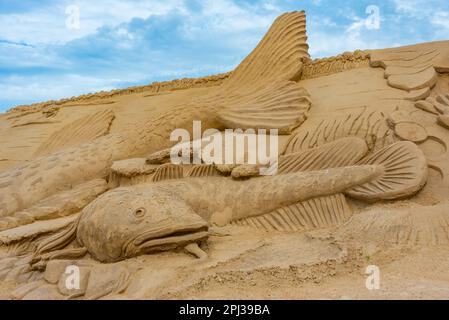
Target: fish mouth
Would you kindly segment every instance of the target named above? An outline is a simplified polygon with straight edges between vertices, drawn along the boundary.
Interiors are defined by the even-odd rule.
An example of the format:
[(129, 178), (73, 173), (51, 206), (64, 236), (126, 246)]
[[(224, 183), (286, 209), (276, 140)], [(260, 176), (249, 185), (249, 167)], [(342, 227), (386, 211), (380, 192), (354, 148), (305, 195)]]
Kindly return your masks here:
[(207, 223), (199, 223), (194, 225), (178, 227), (179, 228), (170, 228), (170, 230), (162, 231), (148, 231), (136, 237), (132, 243), (134, 248), (138, 248), (143, 253), (148, 253), (158, 251), (164, 251), (184, 246), (190, 243), (203, 240), (209, 236), (208, 225)]

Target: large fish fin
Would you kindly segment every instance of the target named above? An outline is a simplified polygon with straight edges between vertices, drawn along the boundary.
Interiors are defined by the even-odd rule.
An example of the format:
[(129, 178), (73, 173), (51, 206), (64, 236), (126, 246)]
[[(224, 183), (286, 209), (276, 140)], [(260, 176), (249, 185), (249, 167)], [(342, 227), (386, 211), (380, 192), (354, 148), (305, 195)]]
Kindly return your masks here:
[(27, 243), (27, 244), (31, 243), (34, 239), (38, 239), (42, 235), (54, 234), (65, 229), (79, 217), (75, 214), (67, 217), (57, 218), (50, 221), (38, 221), (33, 223), (10, 229), (6, 230), (0, 232), (0, 246), (2, 245), (10, 247), (14, 246), (16, 244)]
[(218, 120), (227, 128), (238, 129), (238, 128), (259, 130), (257, 129), (278, 129), (280, 134), (290, 134), (292, 130), (302, 124), (306, 119), (311, 106), (311, 102), (308, 92), (295, 82), (286, 80), (275, 83), (270, 83), (262, 88), (245, 92), (235, 97), (232, 97), (223, 102), (224, 107), (218, 111)]
[(232, 73), (231, 77), (222, 85), (226, 88), (233, 91), (239, 91), (242, 87), (255, 86), (261, 84), (265, 84), (280, 80), (299, 80), (303, 69), (303, 60), (309, 58), (306, 30), (306, 16), (304, 11), (296, 11), (283, 14), (277, 18), (263, 38), (256, 47), (239, 65)]
[(332, 227), (343, 224), (351, 217), (352, 211), (347, 203), (344, 194), (333, 195), (315, 198), (284, 207), (278, 209), (266, 214), (258, 216), (250, 217), (234, 221), (231, 224), (243, 226), (249, 226), (266, 231), (304, 231)]
[(344, 192), (349, 196), (358, 199), (368, 201), (389, 200), (407, 197), (413, 195), (423, 188), (427, 180), (428, 172), (427, 161), (422, 151), (413, 142), (403, 141), (391, 145), (376, 152), (361, 160), (358, 164), (370, 164), (379, 165), (384, 168), (384, 173), (372, 181), (352, 188)]
[(222, 86), (223, 94), (218, 95), (212, 103), (224, 106), (218, 113), (218, 120), (228, 128), (257, 129), (278, 129), (281, 134), (288, 134), (294, 128), (300, 125), (306, 118), (311, 105), (309, 94), (295, 81), (300, 79), (303, 68), (303, 60), (309, 59), (306, 30), (306, 14), (302, 11), (286, 13), (277, 18), (267, 33), (257, 46), (240, 64)]
[(368, 147), (365, 140), (355, 137), (348, 137), (339, 139), (333, 142), (328, 143), (321, 146), (304, 151), (281, 156), (279, 162), (278, 173), (282, 174), (291, 172), (310, 171), (341, 167), (357, 164), (356, 163), (366, 155), (368, 151)]
[(83, 117), (74, 121), (55, 132), (45, 141), (41, 145), (35, 152), (34, 156), (40, 156), (49, 154), (60, 150), (66, 148), (92, 141), (100, 137), (109, 133), (109, 129), (114, 118), (114, 113), (109, 108)]
[(153, 176), (152, 179), (153, 182), (157, 182), (174, 179), (180, 179), (184, 177), (183, 171), (183, 167), (182, 166), (168, 163), (168, 164), (161, 165), (156, 171)]
[(33, 269), (45, 269), (48, 261), (54, 259), (70, 259), (84, 256), (88, 251), (82, 247), (74, 247), (66, 248), (76, 239), (76, 235), (81, 215), (78, 215), (77, 219), (68, 224), (66, 228), (38, 241), (32, 256), (31, 263)]
[(32, 269), (37, 270), (45, 270), (46, 267), (49, 261), (54, 260), (59, 260), (78, 259), (84, 257), (88, 252), (87, 248), (83, 247), (78, 247), (74, 248), (66, 248), (58, 250), (53, 251), (33, 257), (32, 264)]
[(81, 215), (79, 215), (77, 219), (69, 224), (65, 229), (50, 236), (41, 241), (37, 244), (36, 249), (33, 256), (37, 257), (45, 253), (46, 253), (64, 248), (74, 240), (75, 240), (78, 226)]

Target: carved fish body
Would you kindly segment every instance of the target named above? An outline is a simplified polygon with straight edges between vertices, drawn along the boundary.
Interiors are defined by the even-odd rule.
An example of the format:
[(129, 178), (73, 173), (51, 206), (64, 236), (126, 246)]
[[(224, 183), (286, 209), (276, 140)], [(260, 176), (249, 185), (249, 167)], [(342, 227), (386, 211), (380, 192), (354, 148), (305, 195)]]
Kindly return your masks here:
[(207, 230), (210, 224), (223, 225), (232, 221), (266, 213), (285, 206), (317, 197), (340, 193), (354, 186), (365, 183), (382, 174), (383, 170), (380, 166), (363, 165), (337, 168), (318, 171), (290, 173), (272, 176), (267, 176), (241, 181), (221, 177), (189, 178), (159, 182), (112, 190), (101, 196), (83, 210), (79, 221), (76, 237), (80, 245), (85, 246), (91, 255), (102, 262), (112, 262), (146, 253), (182, 247), (190, 243), (200, 241), (208, 236)]

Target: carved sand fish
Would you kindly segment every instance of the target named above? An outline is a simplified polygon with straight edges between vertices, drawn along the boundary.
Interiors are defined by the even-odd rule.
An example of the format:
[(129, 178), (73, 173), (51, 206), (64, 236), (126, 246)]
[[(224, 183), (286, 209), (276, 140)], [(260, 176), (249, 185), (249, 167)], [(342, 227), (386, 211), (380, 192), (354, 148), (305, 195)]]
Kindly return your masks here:
[[(114, 161), (148, 154), (168, 147), (172, 144), (169, 140), (170, 133), (177, 128), (191, 128), (192, 120), (201, 120), (203, 128), (229, 128), (278, 129), (281, 134), (286, 134), (299, 125), (306, 119), (311, 103), (308, 93), (295, 81), (300, 79), (303, 64), (301, 59), (309, 57), (305, 25), (305, 12), (290, 12), (277, 18), (268, 32), (251, 54), (237, 67), (226, 81), (209, 95), (196, 98), (146, 123), (141, 124), (120, 133), (109, 134), (91, 142), (65, 149), (31, 161), (24, 165), (6, 171), (0, 174), (0, 231), (26, 223), (16, 213), (31, 207), (38, 202), (73, 186), (93, 179), (106, 178)], [(35, 217), (28, 217), (27, 221), (34, 221)]]
[(80, 246), (85, 248), (96, 259), (103, 262), (113, 262), (148, 253), (173, 249), (202, 241), (208, 237), (208, 229), (211, 224), (223, 225), (232, 221), (268, 213), (279, 208), (318, 197), (330, 196), (341, 193), (350, 188), (373, 180), (384, 173), (382, 166), (362, 165), (337, 168), (318, 171), (299, 172), (260, 177), (241, 181), (220, 177), (204, 177), (176, 179), (111, 190), (98, 198), (85, 208), (78, 219), (68, 230), (54, 235), (39, 244), (36, 251), (35, 261), (39, 261), (41, 255), (66, 246), (76, 238)]
[[(151, 182), (134, 186), (123, 187), (107, 192), (89, 204), (76, 219), (64, 220), (51, 230), (36, 224), (1, 232), (0, 241), (6, 244), (28, 243), (30, 238), (36, 238), (33, 261), (34, 268), (44, 268), (47, 261), (54, 259), (72, 259), (83, 256), (88, 252), (99, 261), (116, 261), (146, 253), (183, 247), (199, 257), (206, 256), (196, 244), (209, 236), (208, 229), (211, 224), (224, 225), (228, 223), (253, 227), (269, 231), (299, 231), (337, 226), (348, 220), (352, 213), (344, 195), (367, 201), (400, 198), (413, 195), (423, 187), (427, 179), (426, 160), (421, 150), (412, 142), (402, 141), (367, 155), (368, 147), (363, 139), (348, 137), (299, 153), (279, 157), (279, 170), (277, 175), (260, 177), (244, 180), (236, 180), (230, 177), (223, 177), (214, 165), (194, 165), (184, 177), (183, 166), (168, 164), (160, 166), (153, 175)], [(37, 238), (37, 234), (49, 233), (53, 234), (42, 239)], [(68, 246), (75, 241), (82, 247)]]

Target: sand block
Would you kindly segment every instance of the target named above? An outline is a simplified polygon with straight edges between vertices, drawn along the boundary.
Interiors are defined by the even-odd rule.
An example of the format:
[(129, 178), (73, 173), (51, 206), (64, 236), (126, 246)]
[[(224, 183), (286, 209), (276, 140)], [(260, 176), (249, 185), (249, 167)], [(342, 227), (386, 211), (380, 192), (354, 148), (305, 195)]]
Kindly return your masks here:
[(437, 123), (441, 126), (446, 128), (449, 129), (449, 115), (439, 115), (437, 119)]
[(415, 74), (403, 74), (393, 75), (388, 78), (388, 84), (393, 87), (404, 90), (409, 91), (421, 89), (427, 87), (432, 87), (436, 84), (438, 77), (436, 71), (432, 66), (420, 72)]
[(396, 134), (401, 140), (410, 141), (417, 143), (425, 141), (428, 137), (426, 129), (418, 123), (409, 121), (404, 121), (396, 124), (394, 129)]
[(428, 101), (424, 100), (421, 100), (415, 103), (415, 107), (424, 111), (437, 115), (439, 114), (438, 110), (435, 108), (433, 104)]
[(414, 101), (423, 100), (430, 96), (430, 89), (429, 87), (425, 87), (425, 88), (410, 91), (405, 97), (406, 100)]

